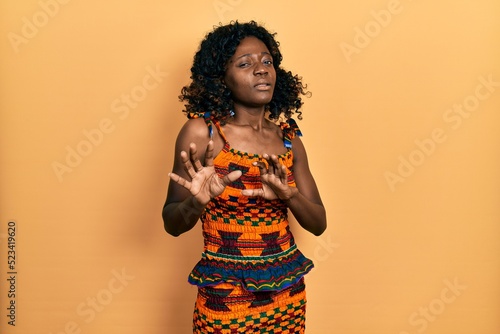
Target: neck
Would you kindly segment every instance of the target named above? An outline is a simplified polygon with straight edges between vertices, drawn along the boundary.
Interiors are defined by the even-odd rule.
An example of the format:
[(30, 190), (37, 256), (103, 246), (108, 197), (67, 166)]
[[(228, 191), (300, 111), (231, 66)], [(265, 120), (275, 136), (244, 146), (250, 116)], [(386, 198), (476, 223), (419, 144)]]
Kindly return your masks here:
[(256, 109), (242, 108), (235, 108), (235, 115), (230, 123), (235, 125), (242, 126), (249, 126), (256, 130), (260, 130), (268, 124), (265, 118), (265, 111), (264, 107)]

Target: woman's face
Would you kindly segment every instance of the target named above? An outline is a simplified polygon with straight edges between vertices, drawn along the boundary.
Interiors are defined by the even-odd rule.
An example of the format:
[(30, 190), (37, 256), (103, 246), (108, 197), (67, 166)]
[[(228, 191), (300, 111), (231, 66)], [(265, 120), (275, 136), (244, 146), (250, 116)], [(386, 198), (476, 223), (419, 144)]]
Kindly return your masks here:
[(272, 98), (276, 81), (276, 72), (273, 65), (273, 59), (267, 47), (262, 41), (255, 37), (250, 36), (241, 40), (233, 55), (229, 60), (226, 66), (226, 71), (224, 77), (224, 81), (229, 90), (232, 92), (232, 96), (235, 106), (239, 105), (247, 107), (260, 107), (264, 106), (270, 102)]

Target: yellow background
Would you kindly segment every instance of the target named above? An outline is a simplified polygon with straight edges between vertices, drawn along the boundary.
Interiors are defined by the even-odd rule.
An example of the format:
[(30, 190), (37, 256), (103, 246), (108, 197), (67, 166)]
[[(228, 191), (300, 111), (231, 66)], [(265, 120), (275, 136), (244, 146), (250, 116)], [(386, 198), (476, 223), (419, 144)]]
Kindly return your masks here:
[[(187, 275), (201, 255), (202, 241), (199, 224), (194, 230), (175, 239), (164, 232), (161, 213), (173, 159), (174, 140), (185, 119), (177, 98), (181, 87), (188, 83), (192, 57), (204, 35), (219, 22), (256, 20), (278, 34), (284, 56), (284, 67), (302, 75), (313, 96), (305, 101), (303, 121), (299, 122), (313, 171), (327, 209), (329, 229), (317, 238), (291, 223), (300, 249), (317, 264), (308, 277), (307, 333), (372, 334), (499, 334), (500, 322), (500, 3), (496, 0), (430, 0), (296, 1), (227, 0), (195, 1), (135, 1), (25, 0), (0, 4), (0, 60), (1, 155), (0, 186), (1, 280), (0, 327), (1, 333), (146, 333), (189, 333), (196, 288), (187, 284)], [(16, 327), (7, 326), (7, 222), (16, 221)], [(71, 150), (80, 150), (80, 159), (70, 154)]]

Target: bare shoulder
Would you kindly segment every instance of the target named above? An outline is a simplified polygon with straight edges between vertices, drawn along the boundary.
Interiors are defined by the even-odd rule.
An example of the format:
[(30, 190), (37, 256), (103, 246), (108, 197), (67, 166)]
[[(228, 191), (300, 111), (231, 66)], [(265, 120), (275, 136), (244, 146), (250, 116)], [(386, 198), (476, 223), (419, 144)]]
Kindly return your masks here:
[(204, 119), (200, 118), (192, 119), (187, 120), (181, 129), (178, 136), (178, 140), (186, 137), (192, 140), (199, 138), (209, 138), (209, 132), (208, 127)]
[(176, 152), (184, 151), (188, 151), (190, 143), (194, 143), (197, 147), (201, 158), (203, 158), (205, 149), (211, 139), (214, 143), (214, 151), (216, 154), (222, 149), (223, 143), (217, 130), (214, 124), (212, 127), (212, 132), (213, 136), (211, 138), (209, 127), (203, 118), (188, 119), (179, 132), (176, 143)]
[(294, 158), (294, 162), (305, 162), (307, 165), (307, 157), (306, 150), (304, 146), (302, 141), (299, 136), (295, 136), (292, 140), (292, 149)]
[(190, 144), (195, 143), (199, 147), (205, 147), (208, 143), (210, 139), (208, 126), (203, 118), (198, 118), (196, 119), (190, 119), (185, 122), (180, 131), (177, 137), (176, 148), (178, 151), (183, 150), (187, 151)]

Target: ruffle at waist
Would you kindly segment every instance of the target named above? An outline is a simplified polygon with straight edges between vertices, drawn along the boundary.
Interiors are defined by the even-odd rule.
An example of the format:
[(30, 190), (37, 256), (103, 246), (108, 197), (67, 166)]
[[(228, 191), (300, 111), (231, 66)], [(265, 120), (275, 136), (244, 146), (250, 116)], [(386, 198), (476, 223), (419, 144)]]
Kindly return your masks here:
[(302, 254), (294, 245), (282, 253), (269, 256), (259, 256), (255, 257), (243, 256), (229, 256), (212, 253), (207, 251), (202, 254), (202, 258), (195, 266), (190, 274), (188, 279), (189, 283), (200, 287), (213, 286), (222, 283), (230, 283), (240, 285), (245, 289), (252, 292), (259, 291), (278, 291), (288, 287), (296, 283), (314, 267), (313, 262)]

